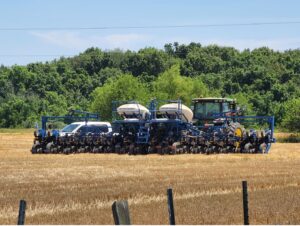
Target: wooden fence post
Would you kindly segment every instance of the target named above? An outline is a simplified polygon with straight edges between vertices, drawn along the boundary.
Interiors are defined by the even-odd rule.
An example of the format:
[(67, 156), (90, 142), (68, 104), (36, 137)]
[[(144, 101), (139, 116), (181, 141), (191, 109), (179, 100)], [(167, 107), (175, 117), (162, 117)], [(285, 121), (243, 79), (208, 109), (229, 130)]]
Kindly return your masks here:
[(130, 225), (130, 219), (128, 203), (126, 200), (121, 200), (123, 201), (115, 201), (112, 206), (112, 209), (114, 221), (116, 225)]
[(242, 190), (243, 196), (243, 204), (244, 220), (244, 225), (249, 225), (249, 221), (248, 206), (248, 194), (247, 185), (247, 181), (242, 181), (242, 185), (243, 191)]
[(25, 219), (26, 203), (26, 201), (24, 200), (20, 200), (19, 208), (19, 212), (17, 225), (24, 225)]
[(172, 190), (170, 187), (167, 191), (168, 201), (168, 207), (169, 217), (169, 221), (170, 225), (175, 225), (175, 215), (174, 210), (173, 199), (173, 195)]

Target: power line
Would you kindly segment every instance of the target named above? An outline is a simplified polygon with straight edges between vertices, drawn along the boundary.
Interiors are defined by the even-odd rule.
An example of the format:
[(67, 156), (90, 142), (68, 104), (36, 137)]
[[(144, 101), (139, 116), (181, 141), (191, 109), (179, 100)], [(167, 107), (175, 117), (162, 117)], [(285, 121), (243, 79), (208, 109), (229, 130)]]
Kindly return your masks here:
[(48, 30), (106, 30), (127, 29), (165, 29), (186, 28), (195, 28), (216, 27), (226, 27), (247, 26), (252, 26), (273, 25), (281, 25), (296, 24), (300, 24), (300, 21), (276, 21), (274, 22), (262, 22), (240, 23), (233, 23), (211, 24), (197, 24), (175, 25), (159, 25), (137, 26), (111, 26), (89, 27), (0, 27), (0, 31), (27, 31)]

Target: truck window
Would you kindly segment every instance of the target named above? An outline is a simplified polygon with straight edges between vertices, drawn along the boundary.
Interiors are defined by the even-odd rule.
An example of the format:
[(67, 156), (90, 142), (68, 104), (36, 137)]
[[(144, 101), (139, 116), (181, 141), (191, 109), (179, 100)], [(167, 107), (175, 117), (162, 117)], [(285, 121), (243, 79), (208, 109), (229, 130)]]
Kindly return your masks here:
[(61, 130), (63, 132), (69, 133), (75, 130), (80, 124), (71, 124), (69, 125), (68, 125)]
[(108, 132), (108, 126), (106, 125), (95, 125), (93, 126), (94, 128), (95, 133), (104, 133)]
[(79, 128), (78, 132), (83, 133), (104, 133), (108, 132), (108, 126), (106, 125), (86, 125), (88, 126), (83, 126), (80, 128)]

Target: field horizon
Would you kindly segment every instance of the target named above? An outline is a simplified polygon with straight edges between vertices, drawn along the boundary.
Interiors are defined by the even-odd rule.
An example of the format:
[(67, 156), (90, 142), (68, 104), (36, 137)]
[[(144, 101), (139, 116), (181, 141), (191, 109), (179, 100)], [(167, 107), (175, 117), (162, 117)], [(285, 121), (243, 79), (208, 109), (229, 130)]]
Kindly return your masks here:
[(241, 154), (195, 155), (191, 154), (164, 156), (157, 155), (137, 156), (110, 154), (41, 155), (31, 155), (30, 150), (33, 139), (32, 131), (21, 130), (16, 132), (0, 131), (0, 153), (1, 157), (0, 174), (0, 224), (16, 224), (17, 220), (19, 200), (24, 198), (27, 202), (26, 224), (113, 224), (111, 209), (114, 200), (128, 199), (132, 224), (168, 224), (167, 199), (166, 192), (169, 187), (173, 187), (176, 224), (243, 224), (241, 184), (242, 180), (247, 180), (249, 189), (249, 212), (250, 224), (300, 224), (300, 144), (288, 143), (277, 143), (272, 146), (270, 154), (266, 155)]

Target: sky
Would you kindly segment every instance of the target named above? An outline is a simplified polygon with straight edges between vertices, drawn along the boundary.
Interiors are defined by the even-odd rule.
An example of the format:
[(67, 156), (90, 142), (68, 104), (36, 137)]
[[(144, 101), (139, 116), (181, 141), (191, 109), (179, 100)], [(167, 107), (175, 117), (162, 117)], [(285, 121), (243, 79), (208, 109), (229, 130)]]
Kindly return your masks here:
[[(50, 61), (61, 56), (71, 56), (76, 55), (90, 47), (96, 47), (106, 50), (117, 49), (137, 51), (142, 48), (149, 47), (163, 48), (165, 43), (172, 43), (176, 41), (183, 45), (194, 41), (203, 45), (217, 44), (223, 46), (231, 46), (241, 50), (247, 48), (252, 49), (265, 46), (281, 51), (300, 48), (300, 1), (296, 0), (183, 0), (39, 0), (0, 0), (0, 65), (10, 66), (16, 64), (25, 65), (29, 63)], [(229, 26), (225, 24), (274, 23), (272, 22), (299, 22), (291, 24), (274, 24), (254, 26)], [(153, 26), (213, 25), (218, 25), (222, 24), (227, 26), (208, 26), (165, 28), (148, 28)], [(105, 27), (110, 29), (75, 29), (79, 28), (92, 28), (101, 28)], [(149, 27), (145, 29), (131, 28), (129, 27)], [(62, 29), (64, 28), (76, 28), (74, 29)]]

